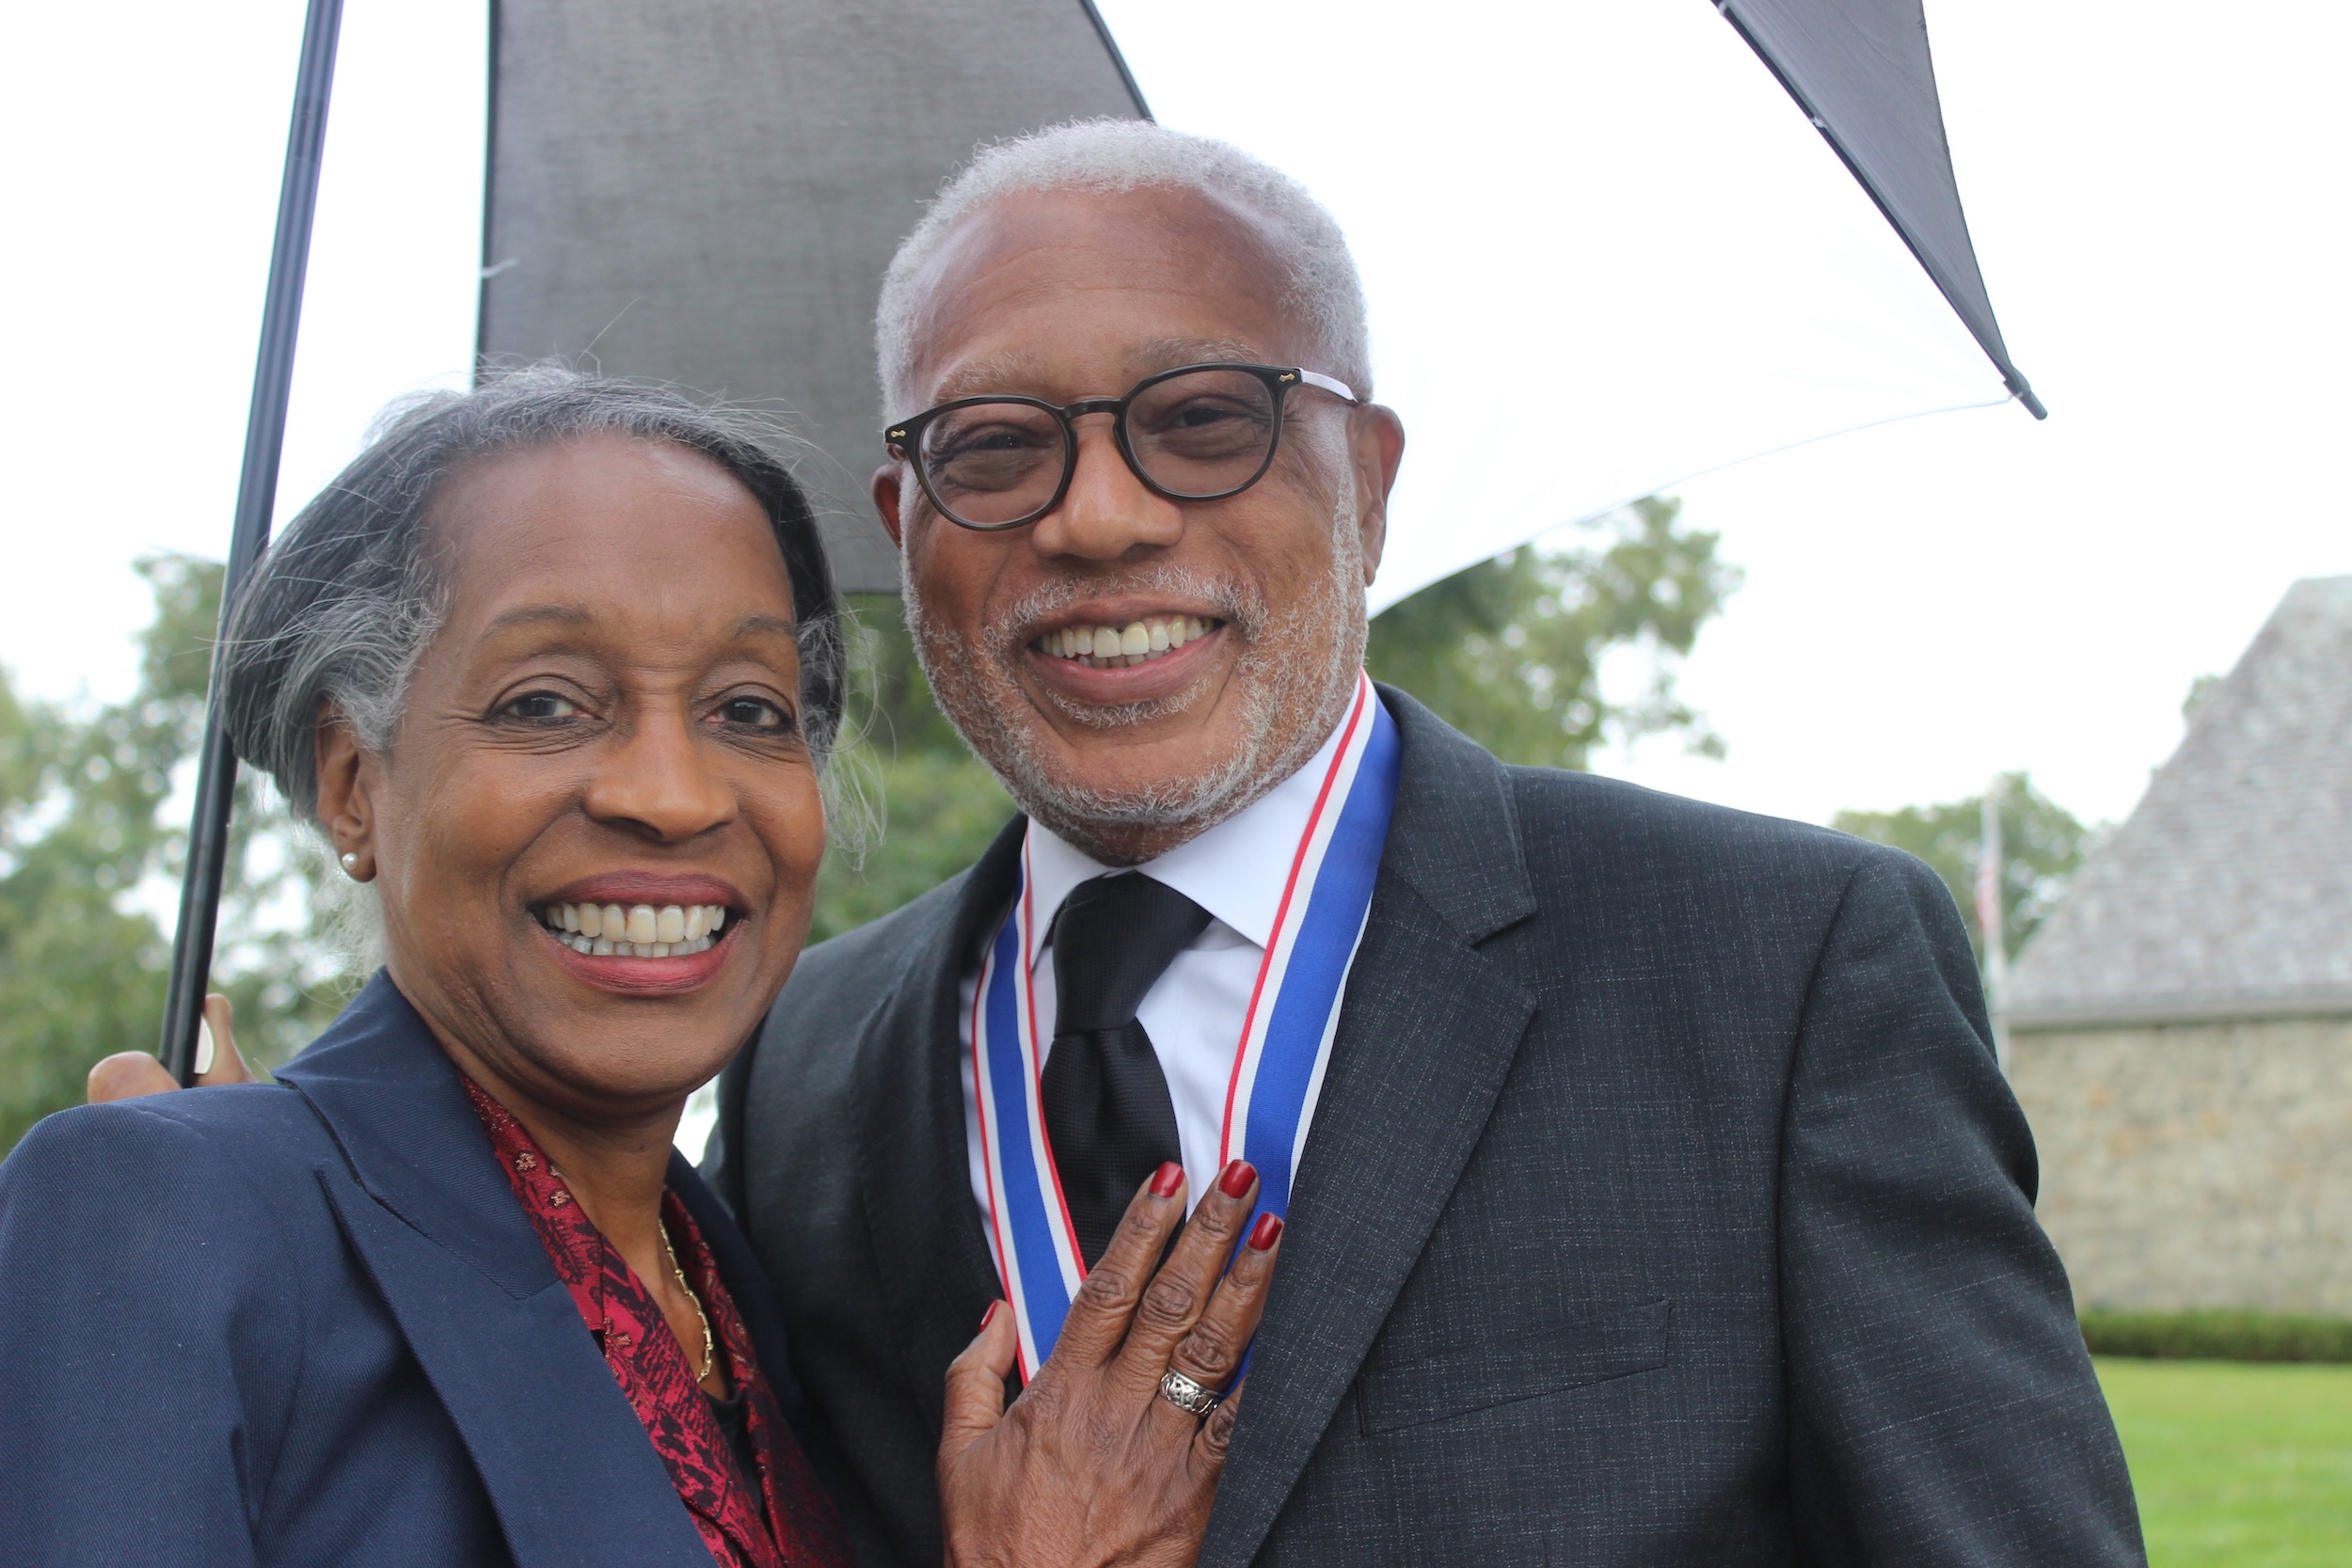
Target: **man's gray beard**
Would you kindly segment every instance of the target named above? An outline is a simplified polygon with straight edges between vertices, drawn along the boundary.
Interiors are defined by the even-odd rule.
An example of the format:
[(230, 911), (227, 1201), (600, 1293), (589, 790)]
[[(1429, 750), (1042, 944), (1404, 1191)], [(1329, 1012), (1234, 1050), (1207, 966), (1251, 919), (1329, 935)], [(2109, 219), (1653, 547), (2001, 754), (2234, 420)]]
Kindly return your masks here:
[[(1064, 579), (1029, 594), (991, 622), (977, 651), (930, 623), (902, 555), (903, 609), (920, 662), (937, 701), (966, 742), (1029, 816), (1104, 864), (1134, 858), (1112, 841), (1138, 831), (1186, 841), (1246, 809), (1307, 763), (1339, 724), (1361, 668), (1367, 634), (1361, 549), (1350, 495), (1334, 518), (1332, 565), (1321, 594), (1296, 612), (1287, 649), (1268, 646), (1269, 610), (1255, 584), (1166, 566)], [(1244, 720), (1244, 743), (1232, 757), (1207, 771), (1128, 790), (1103, 789), (1052, 776), (1036, 732), (1006, 710), (1029, 700), (1013, 673), (1026, 647), (1020, 631), (1088, 597), (1126, 591), (1206, 602), (1235, 631), (1243, 650), (1233, 673)], [(1158, 718), (1173, 708), (1177, 698), (1112, 705), (1074, 703), (1047, 689), (1046, 697), (1066, 716), (1089, 728), (1110, 731)], [(1311, 720), (1285, 736), (1282, 717), (1301, 712)]]

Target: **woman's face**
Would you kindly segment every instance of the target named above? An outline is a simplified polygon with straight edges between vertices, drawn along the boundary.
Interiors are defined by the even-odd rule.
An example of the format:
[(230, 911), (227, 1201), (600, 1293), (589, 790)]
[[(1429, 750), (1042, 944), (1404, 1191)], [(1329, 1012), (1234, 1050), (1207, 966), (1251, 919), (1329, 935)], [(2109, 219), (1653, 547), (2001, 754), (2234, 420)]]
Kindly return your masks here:
[(405, 716), (388, 756), (359, 753), (338, 726), (321, 731), (321, 813), (342, 850), (358, 849), (381, 889), (390, 974), (445, 1041), (539, 1103), (589, 1120), (660, 1113), (712, 1075), (757, 1026), (804, 941), (825, 832), (816, 769), (803, 733), (791, 588), (773, 531), (758, 502), (722, 466), (686, 448), (601, 435), (479, 461), (447, 481), (428, 525), (453, 594), (445, 623), (415, 671)]

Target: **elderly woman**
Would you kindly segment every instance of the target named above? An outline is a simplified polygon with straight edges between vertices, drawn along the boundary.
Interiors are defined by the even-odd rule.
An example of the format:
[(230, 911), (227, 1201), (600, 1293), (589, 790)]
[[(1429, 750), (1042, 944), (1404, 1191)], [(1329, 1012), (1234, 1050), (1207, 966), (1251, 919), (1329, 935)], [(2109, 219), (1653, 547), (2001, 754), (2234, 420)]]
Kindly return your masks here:
[[(11, 1563), (831, 1565), (848, 1552), (822, 1483), (832, 1454), (799, 1407), (774, 1300), (734, 1224), (671, 1146), (683, 1103), (756, 1028), (803, 943), (825, 833), (818, 776), (842, 709), (842, 624), (808, 505), (784, 467), (733, 418), (660, 391), (541, 370), (413, 407), (292, 524), (238, 604), (222, 671), (237, 752), (271, 775), (381, 905), (386, 967), (276, 1082), (121, 1101), (58, 1114), (0, 1165), (0, 1529)], [(1204, 1520), (1231, 1417), (1201, 1424), (1153, 1395), (1169, 1366), (1216, 1381), (1262, 1307), (1273, 1240), (1260, 1232), (1216, 1286), (1253, 1193), (1231, 1179), (1207, 1196), (1163, 1265), (1205, 1310), (1188, 1323), (1130, 1320), (1184, 1207), (1180, 1169), (1150, 1182), (1032, 1392), (999, 1424), (1011, 1335), (993, 1321), (950, 1378), (950, 1454), (984, 1484), (957, 1489), (950, 1536), (987, 1558), (1034, 1561), (1087, 1519), (1087, 1549), (1184, 1561)]]

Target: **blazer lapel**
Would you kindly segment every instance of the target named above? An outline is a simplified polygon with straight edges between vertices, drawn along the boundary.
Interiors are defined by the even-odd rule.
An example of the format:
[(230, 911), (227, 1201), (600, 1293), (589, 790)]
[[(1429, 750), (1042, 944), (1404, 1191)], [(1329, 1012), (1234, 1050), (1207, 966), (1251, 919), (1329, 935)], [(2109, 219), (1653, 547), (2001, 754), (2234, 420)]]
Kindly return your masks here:
[(518, 1568), (573, 1568), (598, 1562), (708, 1568), (708, 1552), (666, 1472), (519, 1208), (448, 1059), (407, 1002), (381, 973), (323, 1037), (277, 1075), (303, 1094), (337, 1139), (348, 1165), (322, 1164), (316, 1174), (350, 1242), (455, 1426), (486, 1488)]
[(1015, 816), (972, 869), (930, 930), (908, 943), (906, 960), (886, 983), (882, 999), (862, 1032), (857, 1046), (860, 1181), (881, 1266), (913, 1275), (901, 1286), (881, 1281), (880, 1296), (895, 1312), (909, 1386), (932, 1426), (944, 1416), (943, 1369), (969, 1343), (985, 1306), (1002, 1292), (970, 1186), (958, 1011), (961, 968), (1009, 906), (1026, 818)]
[(1245, 1403), (1199, 1561), (1206, 1568), (1237, 1568), (1254, 1557), (1345, 1393), (1476, 1144), (1534, 1009), (1534, 997), (1477, 949), (1481, 942), (1534, 911), (1506, 778), (1496, 760), (1404, 695), (1382, 688), (1403, 740), (1398, 794), (1366, 929), (1352, 969), (1330, 1064), (1295, 1186), (1282, 1259), (1252, 1356)]

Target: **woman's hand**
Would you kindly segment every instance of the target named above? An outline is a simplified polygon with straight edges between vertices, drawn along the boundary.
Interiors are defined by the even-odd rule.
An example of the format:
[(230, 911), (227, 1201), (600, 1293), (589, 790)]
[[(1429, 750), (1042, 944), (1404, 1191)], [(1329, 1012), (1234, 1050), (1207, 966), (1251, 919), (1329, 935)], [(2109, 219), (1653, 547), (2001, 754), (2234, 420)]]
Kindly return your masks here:
[[(182, 1087), (151, 1053), (133, 1051), (109, 1055), (94, 1065), (87, 1078), (86, 1100), (93, 1104), (172, 1090)], [(230, 1003), (225, 995), (212, 994), (204, 1002), (196, 1059), (196, 1086), (251, 1082), (251, 1075), (232, 1041)]]
[(1173, 1369), (1210, 1389), (1223, 1388), (1237, 1368), (1262, 1315), (1282, 1227), (1279, 1218), (1263, 1216), (1236, 1259), (1235, 1243), (1257, 1197), (1256, 1172), (1237, 1160), (1201, 1201), (1164, 1265), (1152, 1273), (1184, 1212), (1183, 1172), (1168, 1165), (1138, 1194), (1073, 1303), (1053, 1354), (1008, 1409), (1002, 1392), (1017, 1349), (1011, 1315), (999, 1302), (947, 1375), (945, 1427), (938, 1465), (947, 1563), (953, 1568), (1041, 1568), (1113, 1563), (1184, 1568), (1196, 1560), (1237, 1414), (1238, 1388), (1203, 1420), (1161, 1395), (1161, 1378)]

